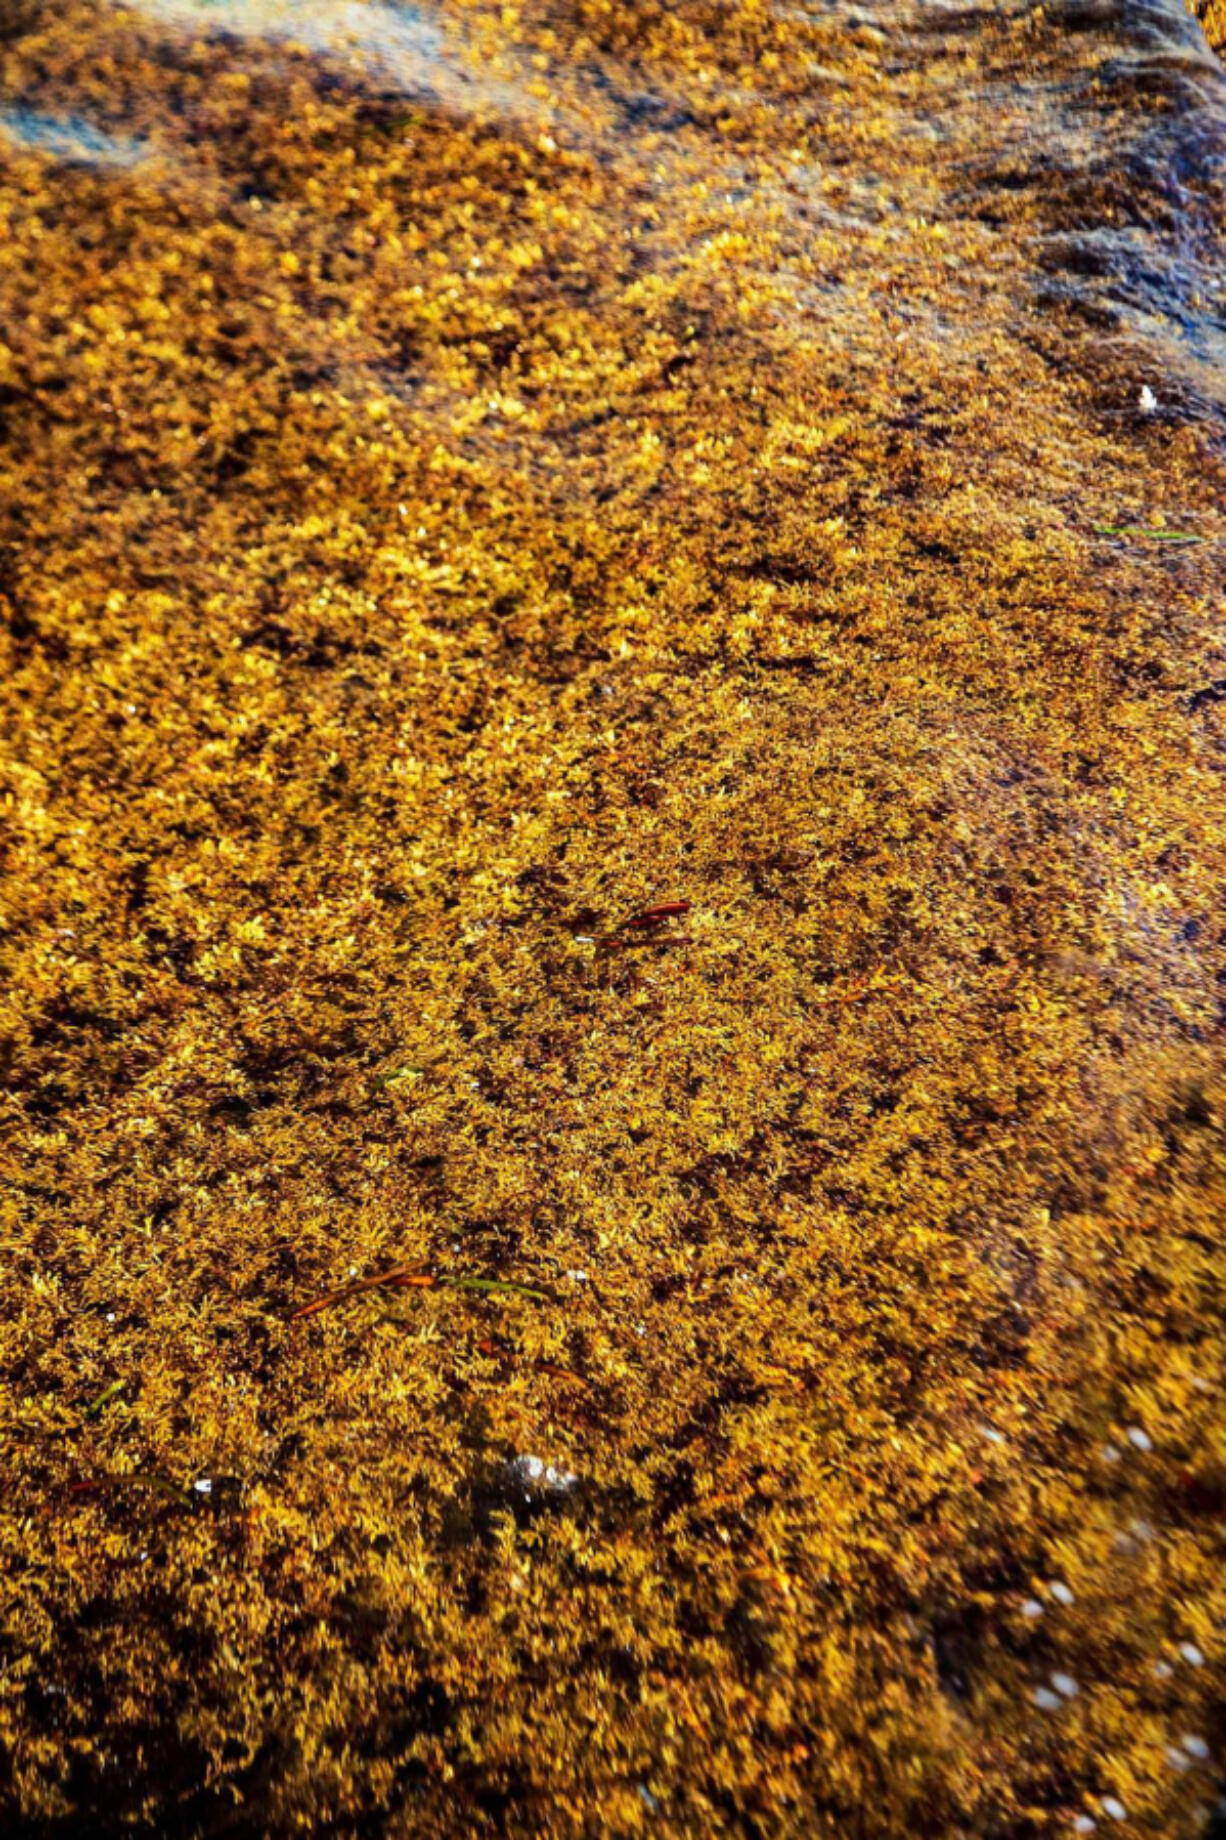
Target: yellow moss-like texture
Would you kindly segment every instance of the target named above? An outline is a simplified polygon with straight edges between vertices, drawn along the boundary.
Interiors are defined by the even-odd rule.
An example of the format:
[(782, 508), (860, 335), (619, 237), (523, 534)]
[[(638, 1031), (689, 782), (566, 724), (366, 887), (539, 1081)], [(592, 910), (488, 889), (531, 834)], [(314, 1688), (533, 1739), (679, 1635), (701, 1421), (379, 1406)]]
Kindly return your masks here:
[[(1194, 391), (1175, 401), (1128, 328), (1044, 292), (1042, 244), (1063, 208), (1120, 214), (1124, 166), (1094, 179), (1087, 149), (1162, 115), (1143, 83), (1115, 115), (1093, 98), (1117, 50), (1109, 31), (1064, 35), (1036, 10), (843, 16), (702, 1), (549, 0), (445, 9), (421, 93), (357, 48), (257, 37), (66, 1), (15, 19), (0, 50), (4, 94), (42, 119), (89, 120), (113, 138), (105, 159), (6, 143), (0, 189), (0, 1062), (2, 1105), (0, 1794), (12, 1833), (718, 1835), (1024, 1840), (1084, 1823), (1171, 1840), (1201, 1831), (1226, 1681), (1222, 1371), (1224, 720), (1221, 425)], [(405, 1264), (430, 1284), (364, 1290), (293, 1320), (312, 1298)], [(1072, 81), (1089, 100), (1043, 142)], [(1044, 170), (1041, 148), (1062, 146), (1079, 185)]]
[(1226, 53), (1226, 5), (1223, 0), (1194, 0), (1193, 9), (1203, 26), (1208, 40), (1219, 54)]

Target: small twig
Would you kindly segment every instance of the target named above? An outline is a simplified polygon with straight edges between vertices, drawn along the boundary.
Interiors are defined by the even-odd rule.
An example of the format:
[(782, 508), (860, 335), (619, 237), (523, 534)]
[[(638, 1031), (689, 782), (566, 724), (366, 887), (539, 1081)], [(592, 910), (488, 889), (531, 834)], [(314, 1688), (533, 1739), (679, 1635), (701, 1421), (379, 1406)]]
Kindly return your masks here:
[(85, 1479), (69, 1485), (69, 1494), (78, 1495), (145, 1486), (183, 1506), (191, 1506), (191, 1494), (167, 1477), (155, 1471), (137, 1471), (127, 1475), (106, 1474)]
[(624, 923), (628, 927), (652, 927), (669, 918), (680, 917), (688, 914), (691, 908), (691, 902), (687, 899), (661, 903), (648, 907), (632, 917)]
[(119, 1379), (110, 1385), (90, 1403), (85, 1412), (85, 1418), (93, 1418), (99, 1415), (105, 1407), (109, 1403), (125, 1390), (127, 1383), (125, 1379)]
[(288, 1320), (292, 1322), (318, 1313), (336, 1304), (377, 1289), (387, 1287), (403, 1288), (407, 1287), (432, 1288), (436, 1281), (431, 1275), (421, 1273), (421, 1266), (398, 1266), (386, 1272), (344, 1285), (293, 1310)]
[(443, 1278), (440, 1282), (450, 1287), (490, 1294), (508, 1293), (525, 1296), (534, 1300), (544, 1302), (556, 1301), (551, 1294), (512, 1280), (491, 1280), (460, 1276)]
[(295, 1309), (287, 1320), (292, 1322), (314, 1315), (334, 1305), (382, 1288), (452, 1288), (494, 1295), (505, 1294), (521, 1295), (542, 1302), (556, 1301), (551, 1293), (511, 1280), (433, 1274), (424, 1272), (418, 1267), (398, 1267), (386, 1272), (342, 1286)]
[(1095, 534), (1116, 537), (1140, 537), (1162, 542), (1185, 543), (1199, 543), (1204, 540), (1199, 534), (1170, 531), (1164, 529), (1141, 526), (1114, 527), (1110, 526), (1095, 526)]
[[(682, 918), (690, 912), (692, 904), (687, 898), (654, 904), (630, 916), (611, 932), (599, 936), (593, 941), (598, 951), (621, 950), (645, 946), (666, 945), (684, 940), (685, 934), (671, 933), (660, 934), (655, 930), (671, 919)], [(628, 936), (637, 933), (640, 937)]]
[(541, 1360), (536, 1363), (538, 1371), (553, 1378), (570, 1382), (579, 1386), (585, 1390), (591, 1391), (590, 1383), (584, 1376), (559, 1364), (545, 1360)]

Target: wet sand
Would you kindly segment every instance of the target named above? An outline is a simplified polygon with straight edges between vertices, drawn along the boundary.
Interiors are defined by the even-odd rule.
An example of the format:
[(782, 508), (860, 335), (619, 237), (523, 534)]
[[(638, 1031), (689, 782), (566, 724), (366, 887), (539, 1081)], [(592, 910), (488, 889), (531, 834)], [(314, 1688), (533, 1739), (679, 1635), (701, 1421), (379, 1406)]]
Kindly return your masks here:
[(1173, 5), (452, 5), (26, 4), (0, 35), (0, 1247), (1, 1808), (17, 1834), (782, 1835), (894, 1840), (1219, 1832), (1226, 1654), (1223, 1308), (1226, 652), (1223, 636), (1226, 83), (1195, 21)]

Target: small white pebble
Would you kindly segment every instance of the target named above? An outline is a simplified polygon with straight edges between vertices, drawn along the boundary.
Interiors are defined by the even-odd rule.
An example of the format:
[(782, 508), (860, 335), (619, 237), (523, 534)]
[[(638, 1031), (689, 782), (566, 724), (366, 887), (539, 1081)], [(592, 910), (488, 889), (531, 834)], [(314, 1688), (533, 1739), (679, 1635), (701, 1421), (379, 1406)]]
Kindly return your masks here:
[(1119, 1461), (1121, 1457), (1121, 1453), (1118, 1447), (1112, 1443), (1106, 1443), (1102, 1449), (1102, 1455), (1104, 1460), (1110, 1463), (1115, 1463)]
[(1061, 1697), (1044, 1687), (1039, 1687), (1033, 1693), (1034, 1704), (1041, 1710), (1051, 1712), (1060, 1710), (1062, 1705)]
[(1174, 1769), (1181, 1772), (1189, 1768), (1189, 1760), (1177, 1747), (1169, 1746), (1166, 1751), (1166, 1758), (1169, 1765)]
[(565, 1276), (570, 1280), (577, 1283), (583, 1283), (588, 1281), (589, 1275), (586, 1270), (567, 1270)]
[(994, 1444), (1002, 1446), (1007, 1442), (1004, 1435), (992, 1426), (984, 1425), (980, 1427), (981, 1433), (985, 1439)]
[(1087, 1814), (1079, 1814), (1073, 1822), (1074, 1831), (1079, 1834), (1089, 1834), (1096, 1831), (1097, 1824), (1092, 1817)]
[(1126, 1435), (1129, 1441), (1137, 1451), (1148, 1452), (1153, 1448), (1151, 1439), (1142, 1427), (1135, 1426), (1128, 1428)]
[(211, 1494), (213, 1487), (213, 1483), (211, 1479), (207, 1478), (201, 1478), (192, 1483), (193, 1490), (199, 1494), (206, 1496)]
[(1161, 1660), (1154, 1664), (1152, 1672), (1155, 1678), (1161, 1681), (1169, 1680), (1173, 1674), (1173, 1669), (1167, 1661)]
[(1058, 1603), (1066, 1607), (1072, 1605), (1075, 1600), (1074, 1593), (1068, 1585), (1060, 1580), (1051, 1584), (1049, 1588), (1051, 1597)]
[(1106, 1796), (1102, 1798), (1101, 1805), (1103, 1812), (1115, 1821), (1122, 1821), (1127, 1819), (1127, 1810), (1121, 1802), (1113, 1796)]
[(1025, 1601), (1021, 1607), (1021, 1614), (1030, 1620), (1034, 1620), (1044, 1615), (1044, 1606), (1038, 1599), (1030, 1598)]
[(1145, 384), (1141, 389), (1139, 397), (1139, 407), (1144, 414), (1153, 414), (1159, 405), (1155, 394), (1149, 385)]
[(1199, 1667), (1204, 1664), (1204, 1655), (1193, 1642), (1180, 1643), (1179, 1650), (1181, 1656), (1190, 1666)]
[(106, 1315), (106, 1321), (113, 1324), (116, 1320), (116, 1316), (114, 1312), (108, 1312)]
[(1185, 1735), (1181, 1740), (1182, 1748), (1190, 1757), (1202, 1762), (1207, 1761), (1210, 1755), (1209, 1748), (1205, 1740), (1195, 1735)]
[(1052, 1685), (1063, 1698), (1071, 1699), (1077, 1696), (1079, 1690), (1076, 1681), (1069, 1675), (1059, 1671), (1051, 1673), (1050, 1679)]

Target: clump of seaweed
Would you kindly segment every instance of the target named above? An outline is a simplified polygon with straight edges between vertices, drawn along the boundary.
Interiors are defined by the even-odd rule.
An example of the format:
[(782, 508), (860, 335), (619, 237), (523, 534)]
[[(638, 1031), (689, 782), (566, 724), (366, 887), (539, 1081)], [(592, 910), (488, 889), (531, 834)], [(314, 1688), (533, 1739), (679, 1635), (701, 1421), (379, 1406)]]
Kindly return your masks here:
[(144, 150), (110, 167), (7, 139), (0, 151), (0, 1437), (9, 1484), (0, 1513), (0, 1802), (25, 1832), (806, 1835), (883, 1840), (1197, 1831), (1222, 1733), (1226, 1436), (1222, 1414), (1224, 873), (1221, 429), (1163, 373), (1184, 349), (1051, 265), (1051, 234), (1126, 220), (1161, 238), (1170, 200), (1134, 197), (1137, 141), (1168, 126), (1172, 59), (1141, 72), (1111, 8), (1087, 8), (1080, 32), (1032, 7), (804, 11), (742, 0), (455, 2), (429, 12), (447, 82), (406, 91), (368, 55), (69, 0), (23, 13), (0, 45), (0, 100)]

